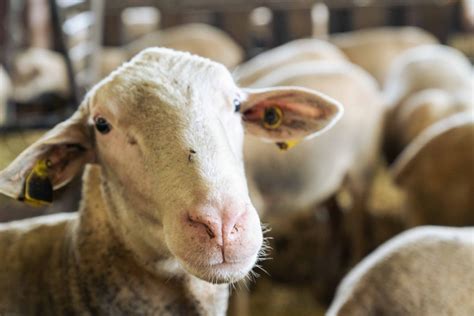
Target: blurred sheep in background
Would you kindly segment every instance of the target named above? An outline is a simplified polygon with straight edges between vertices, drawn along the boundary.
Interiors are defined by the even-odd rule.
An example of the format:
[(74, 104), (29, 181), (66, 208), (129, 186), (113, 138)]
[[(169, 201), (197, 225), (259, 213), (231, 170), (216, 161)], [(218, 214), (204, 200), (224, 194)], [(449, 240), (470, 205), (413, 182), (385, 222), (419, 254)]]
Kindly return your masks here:
[(408, 98), (401, 104), (396, 116), (392, 118), (392, 126), (397, 135), (397, 143), (402, 149), (407, 146), (425, 129), (440, 120), (456, 113), (470, 110), (474, 111), (474, 101), (471, 94), (467, 93), (455, 93), (453, 94), (441, 89), (427, 89), (415, 93)]
[[(325, 231), (343, 238), (339, 235), (350, 235), (351, 261), (362, 257), (368, 246), (364, 238), (365, 204), (378, 161), (384, 109), (382, 97), (373, 78), (361, 68), (344, 60), (338, 61), (319, 60), (294, 63), (276, 69), (250, 86), (255, 88), (280, 85), (299, 86), (320, 91), (338, 100), (344, 107), (344, 115), (334, 128), (320, 137), (295, 146), (289, 151), (276, 155), (272, 154), (279, 149), (274, 145), (263, 143), (250, 136), (246, 136), (244, 150), (247, 176), (253, 201), (261, 201), (259, 208), (262, 215), (270, 221), (282, 219), (297, 218), (291, 213), (313, 210), (317, 216), (329, 217), (326, 224), (333, 228)], [(348, 193), (351, 202), (343, 207), (336, 198), (337, 194), (344, 191)], [(321, 292), (327, 291), (327, 283), (323, 283)], [(352, 223), (347, 228), (341, 227), (348, 222)], [(289, 240), (288, 247), (293, 243)], [(294, 231), (296, 239), (298, 232)]]
[(335, 299), (326, 315), (331, 316), (399, 315), (471, 315), (474, 311), (474, 302), (472, 298), (474, 291), (474, 255), (474, 228), (460, 228), (423, 226), (404, 232), (385, 243), (359, 263), (343, 280), (338, 288)]
[(381, 27), (383, 28), (366, 29), (338, 34), (332, 34), (329, 40), (345, 53), (351, 62), (357, 64), (366, 70), (377, 79), (381, 86), (384, 84), (391, 64), (403, 51), (421, 45), (438, 43), (436, 37), (420, 28), (412, 27)]
[(410, 95), (421, 90), (433, 88), (442, 89), (451, 93), (463, 92), (466, 91), (470, 92), (473, 87), (472, 80), (472, 67), (470, 62), (462, 53), (455, 49), (444, 45), (424, 45), (409, 50), (401, 54), (391, 63), (389, 72), (385, 83), (384, 90), (390, 106), (396, 108)]
[(392, 173), (395, 180), (406, 192), (407, 198), (403, 206), (406, 210), (407, 224), (413, 226), (426, 224), (456, 226), (474, 225), (474, 154), (473, 150), (474, 142), (474, 113), (472, 109), (465, 112), (462, 112), (439, 121), (424, 130), (407, 146), (397, 159), (392, 168)]
[(244, 56), (244, 51), (230, 36), (223, 31), (210, 25), (199, 23), (191, 23), (152, 32), (136, 39), (123, 48), (108, 48), (103, 51), (102, 62), (102, 76), (106, 75), (121, 64), (142, 50), (148, 47), (165, 47), (187, 52), (216, 61), (231, 69), (240, 63)]
[(39, 48), (30, 48), (17, 55), (14, 62), (12, 73), (13, 89), (12, 100), (19, 102), (28, 102), (43, 94), (55, 94), (60, 97), (65, 98), (70, 94), (70, 89), (65, 62), (63, 57), (59, 54), (50, 50)]
[[(422, 124), (426, 127), (433, 123), (437, 120), (457, 111), (474, 107), (473, 92), (474, 85), (472, 69), (470, 62), (462, 53), (453, 48), (440, 45), (425, 45), (408, 50), (399, 56), (391, 65), (384, 89), (385, 97), (390, 108), (387, 117), (387, 129), (385, 139), (388, 158), (391, 162), (403, 148), (404, 139), (403, 135), (414, 128), (411, 124)], [(445, 97), (437, 99), (436, 103), (444, 102), (442, 114), (439, 110), (441, 106), (429, 105), (424, 107), (431, 110), (424, 111), (425, 117), (418, 116), (416, 120), (406, 115), (406, 107), (412, 107), (413, 102), (421, 102), (419, 93), (428, 89), (436, 89), (444, 92)], [(410, 100), (415, 94), (419, 94), (415, 99)], [(423, 94), (423, 98), (427, 98), (427, 94)], [(436, 110), (438, 114), (432, 114)]]
[(244, 54), (243, 49), (227, 34), (223, 31), (210, 25), (199, 23), (191, 23), (156, 31), (146, 35), (128, 44), (126, 48), (129, 57), (133, 56), (145, 48), (154, 46), (165, 47), (177, 50), (189, 52), (193, 54), (208, 58), (222, 64), (228, 68), (233, 68), (243, 60)]
[(252, 86), (255, 82), (277, 69), (285, 66), (306, 61), (315, 61), (319, 60), (332, 61), (347, 61), (346, 56), (336, 47), (326, 41), (308, 38), (295, 40), (259, 54), (253, 58), (241, 64), (234, 70), (233, 75), (241, 86)]
[[(363, 184), (377, 158), (383, 112), (382, 99), (375, 82), (363, 69), (347, 62), (330, 62), (324, 61), (317, 61), (296, 63), (278, 68), (256, 82), (251, 87), (256, 88), (281, 85), (300, 86), (320, 91), (334, 98), (343, 104), (345, 111), (342, 119), (334, 128), (321, 137), (296, 146), (290, 151), (270, 157), (270, 153), (278, 150), (276, 146), (256, 141), (251, 136), (246, 137), (245, 154), (249, 181), (255, 181), (264, 200), (265, 205), (261, 207), (261, 212), (284, 213), (308, 208), (329, 198), (340, 188), (347, 175), (356, 184)], [(359, 128), (363, 125), (364, 129)]]

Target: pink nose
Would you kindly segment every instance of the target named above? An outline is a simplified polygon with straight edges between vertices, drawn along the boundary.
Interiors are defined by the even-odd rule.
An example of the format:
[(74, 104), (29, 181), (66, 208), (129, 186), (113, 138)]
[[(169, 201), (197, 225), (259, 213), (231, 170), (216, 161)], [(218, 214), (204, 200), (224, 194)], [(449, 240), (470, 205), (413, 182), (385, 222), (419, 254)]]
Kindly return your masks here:
[[(208, 199), (203, 203), (193, 203), (194, 207), (180, 214), (178, 222), (171, 222), (167, 227), (171, 227), (169, 240), (170, 250), (185, 263), (192, 264), (202, 267), (214, 266), (225, 269), (248, 269), (255, 263), (262, 245), (263, 237), (259, 217), (251, 203), (242, 199), (222, 197), (214, 200)], [(223, 264), (231, 264), (232, 268), (227, 265), (219, 266)], [(232, 264), (238, 264), (237, 268)]]
[(245, 216), (245, 210), (243, 211), (233, 211), (224, 213), (222, 216), (218, 216), (215, 212), (207, 212), (199, 211), (188, 214), (188, 219), (193, 225), (196, 231), (195, 233), (202, 237), (204, 236), (211, 241), (224, 248), (231, 245), (237, 239), (240, 237), (240, 231), (243, 230), (246, 224)]

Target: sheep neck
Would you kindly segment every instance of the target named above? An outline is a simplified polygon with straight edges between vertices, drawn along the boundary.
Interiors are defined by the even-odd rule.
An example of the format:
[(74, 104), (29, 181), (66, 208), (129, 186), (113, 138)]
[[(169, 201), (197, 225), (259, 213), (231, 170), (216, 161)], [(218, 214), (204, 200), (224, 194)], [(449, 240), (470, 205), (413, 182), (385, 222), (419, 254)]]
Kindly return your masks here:
[(110, 215), (106, 211), (109, 206), (103, 197), (101, 191), (100, 167), (92, 166), (85, 171), (83, 197), (74, 243), (78, 253), (69, 259), (71, 269), (68, 274), (75, 274), (73, 287), (80, 293), (81, 298), (76, 305), (87, 304), (88, 309), (99, 315), (105, 306), (107, 311), (116, 308), (116, 314), (130, 314), (137, 313), (137, 306), (146, 313), (159, 314), (168, 312), (172, 314), (201, 315), (219, 315), (225, 313), (228, 295), (227, 285), (214, 285), (200, 280), (186, 273), (176, 262), (174, 258), (167, 256), (157, 259), (151, 264), (143, 261), (143, 256), (127, 248), (121, 239), (118, 232), (111, 227)]

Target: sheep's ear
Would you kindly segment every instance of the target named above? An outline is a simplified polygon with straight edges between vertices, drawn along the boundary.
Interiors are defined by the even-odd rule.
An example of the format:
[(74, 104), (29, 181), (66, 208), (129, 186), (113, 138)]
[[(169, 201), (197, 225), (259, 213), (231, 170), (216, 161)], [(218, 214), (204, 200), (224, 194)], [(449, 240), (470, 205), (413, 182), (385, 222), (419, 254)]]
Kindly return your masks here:
[(85, 108), (81, 108), (69, 119), (56, 126), (24, 151), (5, 169), (0, 172), (0, 193), (36, 206), (52, 203), (53, 197), (53, 190), (60, 188), (73, 179), (76, 174), (80, 172), (86, 163), (94, 161), (95, 157), (93, 152), (92, 139), (87, 124), (87, 117)]
[(241, 107), (245, 124), (246, 131), (262, 138), (267, 141), (275, 142), (281, 149), (287, 149), (304, 139), (310, 138), (318, 135), (329, 129), (339, 120), (343, 113), (343, 109), (342, 105), (333, 99), (327, 96), (312, 90), (296, 87), (275, 87), (277, 88), (259, 89), (244, 89), (246, 98)]

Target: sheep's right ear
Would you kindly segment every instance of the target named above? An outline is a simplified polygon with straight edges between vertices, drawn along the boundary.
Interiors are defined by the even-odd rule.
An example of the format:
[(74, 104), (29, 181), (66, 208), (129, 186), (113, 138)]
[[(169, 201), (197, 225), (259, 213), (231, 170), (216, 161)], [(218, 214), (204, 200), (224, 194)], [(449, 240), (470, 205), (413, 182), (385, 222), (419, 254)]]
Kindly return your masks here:
[(87, 124), (87, 109), (81, 106), (72, 117), (56, 126), (24, 151), (5, 169), (0, 172), (0, 192), (10, 197), (38, 206), (51, 203), (53, 199), (53, 191), (65, 185), (77, 175), (86, 163), (95, 161), (95, 156), (93, 149), (93, 140)]
[(290, 148), (300, 141), (314, 137), (330, 129), (342, 116), (344, 111), (342, 105), (337, 101), (328, 96), (316, 91), (300, 87), (274, 87), (263, 89), (243, 89), (245, 96), (241, 110), (243, 120), (245, 124), (246, 131), (267, 141), (275, 142), (280, 149), (285, 150)]

